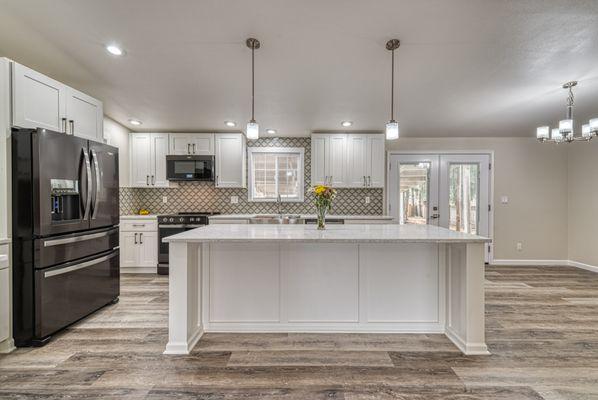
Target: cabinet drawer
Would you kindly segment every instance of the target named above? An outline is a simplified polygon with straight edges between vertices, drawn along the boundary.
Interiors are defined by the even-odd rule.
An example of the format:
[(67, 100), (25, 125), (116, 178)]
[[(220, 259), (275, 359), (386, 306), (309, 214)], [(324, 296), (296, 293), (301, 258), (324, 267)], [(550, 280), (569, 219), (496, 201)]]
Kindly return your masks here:
[(133, 231), (138, 232), (157, 232), (157, 220), (121, 220), (120, 227), (121, 231), (125, 232), (129, 232)]

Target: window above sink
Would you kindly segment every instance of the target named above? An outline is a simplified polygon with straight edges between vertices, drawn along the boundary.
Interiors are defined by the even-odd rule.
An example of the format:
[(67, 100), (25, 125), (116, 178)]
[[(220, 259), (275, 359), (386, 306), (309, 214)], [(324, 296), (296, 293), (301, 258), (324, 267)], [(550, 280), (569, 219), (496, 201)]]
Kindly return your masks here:
[(304, 198), (304, 148), (288, 148), (276, 147), (258, 148), (248, 148), (249, 183), (248, 200), (256, 202), (276, 202), (279, 195), (282, 202), (303, 202)]

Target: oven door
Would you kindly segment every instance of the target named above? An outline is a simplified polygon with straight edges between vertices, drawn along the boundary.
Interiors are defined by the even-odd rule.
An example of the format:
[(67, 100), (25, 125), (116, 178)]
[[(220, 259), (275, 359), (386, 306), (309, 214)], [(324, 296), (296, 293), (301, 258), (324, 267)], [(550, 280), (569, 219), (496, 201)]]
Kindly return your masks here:
[(180, 155), (178, 156), (166, 156), (167, 166), (167, 179), (175, 181), (214, 181), (214, 156), (190, 156)]
[(189, 228), (187, 228), (183, 225), (159, 225), (158, 232), (158, 261), (159, 265), (167, 265), (169, 261), (169, 243), (163, 243), (163, 239), (170, 236), (189, 230)]

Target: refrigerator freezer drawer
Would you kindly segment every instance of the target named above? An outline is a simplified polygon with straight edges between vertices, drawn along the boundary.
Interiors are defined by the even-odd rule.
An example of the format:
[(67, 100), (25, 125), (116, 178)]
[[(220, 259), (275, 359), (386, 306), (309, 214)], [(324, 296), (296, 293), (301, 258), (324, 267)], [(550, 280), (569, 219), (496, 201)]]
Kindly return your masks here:
[(105, 229), (89, 231), (82, 233), (70, 234), (35, 240), (35, 267), (39, 269), (59, 264), (111, 250), (119, 246), (119, 232), (118, 228), (112, 228), (110, 229)]
[(119, 250), (109, 252), (81, 260), (41, 270), (37, 269), (35, 273), (36, 287), (36, 309), (35, 314), (36, 322), (35, 337), (41, 339), (73, 323), (114, 300), (119, 296), (119, 281), (120, 277), (119, 264)]

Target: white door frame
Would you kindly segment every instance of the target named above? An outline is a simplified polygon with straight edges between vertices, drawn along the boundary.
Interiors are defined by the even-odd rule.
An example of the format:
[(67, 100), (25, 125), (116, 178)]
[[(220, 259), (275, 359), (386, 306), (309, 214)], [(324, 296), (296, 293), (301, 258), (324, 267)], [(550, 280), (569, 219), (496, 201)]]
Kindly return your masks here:
[(396, 183), (391, 183), (390, 178), (391, 156), (398, 155), (411, 155), (415, 156), (436, 155), (444, 156), (451, 155), (489, 155), (490, 159), (488, 204), (490, 205), (490, 210), (488, 218), (488, 224), (489, 238), (493, 240), (489, 245), (488, 262), (492, 263), (494, 259), (493, 253), (494, 251), (494, 201), (494, 167), (495, 163), (493, 150), (426, 150), (402, 151), (388, 150), (386, 158), (387, 162), (386, 173), (386, 184), (385, 205), (385, 211), (387, 215), (391, 215), (389, 208), (391, 194), (398, 190)]

